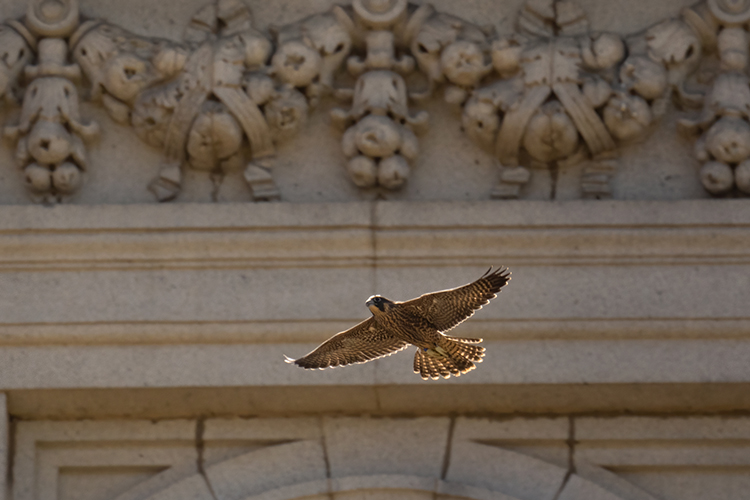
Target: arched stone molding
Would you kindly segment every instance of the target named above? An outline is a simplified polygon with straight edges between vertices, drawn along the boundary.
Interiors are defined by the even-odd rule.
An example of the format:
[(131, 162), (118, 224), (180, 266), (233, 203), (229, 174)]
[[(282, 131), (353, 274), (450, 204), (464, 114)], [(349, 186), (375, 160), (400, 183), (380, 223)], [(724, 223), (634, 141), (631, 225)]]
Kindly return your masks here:
[[(347, 417), (180, 420), (155, 422), (133, 421), (22, 422), (17, 429), (13, 490), (13, 500), (55, 500), (80, 488), (101, 488), (102, 478), (110, 477), (110, 486), (89, 496), (99, 498), (108, 491), (111, 500), (291, 500), (299, 498), (438, 498), (463, 498), (477, 500), (531, 500), (552, 498), (606, 500), (654, 500), (651, 496), (599, 467), (585, 462), (565, 463), (555, 458), (557, 446), (564, 452), (564, 442), (553, 437), (561, 437), (568, 423), (564, 418), (504, 423), (484, 419), (436, 417), (373, 419), (363, 416)], [(548, 448), (546, 458), (532, 449), (536, 447)], [(86, 478), (101, 478), (87, 484)]]

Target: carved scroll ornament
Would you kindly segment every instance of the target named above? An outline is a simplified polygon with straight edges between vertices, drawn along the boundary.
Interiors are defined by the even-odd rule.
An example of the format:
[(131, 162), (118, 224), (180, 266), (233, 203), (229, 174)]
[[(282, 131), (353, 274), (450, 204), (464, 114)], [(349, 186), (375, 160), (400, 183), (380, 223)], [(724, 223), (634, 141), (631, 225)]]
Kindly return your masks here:
[[(209, 172), (217, 191), (227, 172), (242, 170), (253, 200), (278, 200), (282, 196), (272, 176), (276, 145), (303, 129), (309, 112), (329, 96), (350, 103), (331, 112), (331, 122), (341, 130), (341, 144), (351, 182), (363, 189), (394, 190), (403, 186), (420, 155), (418, 135), (427, 129), (429, 116), (416, 108), (419, 102), (442, 90), (445, 101), (460, 108), (463, 128), (470, 137), (493, 152), (500, 165), (500, 181), (491, 193), (494, 198), (520, 198), (534, 168), (559, 170), (582, 162), (581, 196), (599, 198), (611, 196), (618, 146), (642, 139), (664, 113), (674, 91), (683, 103), (703, 103), (703, 112), (699, 119), (682, 121), (682, 130), (701, 135), (696, 144), (702, 183), (712, 194), (750, 192), (750, 90), (747, 73), (750, 1), (708, 0), (683, 12), (682, 18), (666, 21), (630, 37), (590, 31), (585, 13), (571, 0), (528, 0), (519, 14), (516, 33), (499, 37), (492, 26), (478, 26), (425, 5), (414, 5), (405, 0), (358, 0), (283, 26), (270, 26), (267, 35), (254, 28), (251, 13), (242, 0), (213, 0), (194, 14), (181, 43), (136, 35), (106, 21), (81, 19), (76, 0), (31, 0), (24, 22), (10, 20), (0, 26), (0, 95), (9, 103), (22, 99), (19, 121), (5, 125), (5, 134), (16, 146), (16, 157), (33, 198), (48, 202), (61, 201), (80, 188), (87, 165), (85, 144), (97, 136), (98, 126), (80, 117), (78, 87), (83, 80), (90, 88), (90, 99), (101, 104), (116, 122), (130, 125), (145, 142), (161, 150), (163, 158), (150, 189), (160, 202), (179, 196), (186, 168)], [(703, 93), (692, 92), (686, 82), (713, 57), (719, 64)], [(343, 84), (347, 72), (353, 85)]]

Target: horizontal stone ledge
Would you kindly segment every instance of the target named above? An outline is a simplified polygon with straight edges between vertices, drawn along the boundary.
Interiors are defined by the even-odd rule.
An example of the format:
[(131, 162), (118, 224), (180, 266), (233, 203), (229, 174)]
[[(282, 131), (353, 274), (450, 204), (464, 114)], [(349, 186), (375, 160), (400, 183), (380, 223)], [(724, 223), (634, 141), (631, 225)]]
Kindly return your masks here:
[(0, 348), (0, 390), (92, 388), (294, 386), (427, 386), (520, 385), (551, 384), (555, 385), (632, 384), (750, 383), (750, 344), (745, 340), (726, 339), (708, 340), (645, 340), (547, 340), (527, 341), (513, 340), (485, 342), (486, 356), (474, 371), (456, 379), (423, 382), (412, 370), (413, 347), (394, 355), (365, 364), (325, 370), (306, 370), (284, 362), (284, 355), (297, 358), (314, 348), (315, 344), (208, 345), (204, 344), (172, 346), (41, 346)]
[(378, 267), (423, 267), (486, 266), (492, 263), (532, 266), (595, 266), (750, 265), (750, 231), (712, 229), (705, 231), (675, 231), (668, 234), (646, 229), (624, 231), (564, 229), (552, 234), (546, 231), (470, 230), (434, 232), (405, 231), (398, 234), (379, 232), (372, 234), (358, 230), (316, 232), (304, 231), (268, 234), (250, 234), (218, 237), (208, 234), (179, 237), (172, 235), (107, 235), (103, 233), (83, 237), (63, 236), (0, 238), (0, 272), (27, 272), (50, 271), (72, 272), (101, 271), (248, 269)]
[[(491, 263), (509, 265), (513, 279), (500, 296), (476, 315), (467, 325), (479, 320), (548, 321), (571, 319), (618, 319), (635, 320), (668, 319), (740, 319), (748, 317), (747, 305), (750, 300), (750, 265), (696, 265), (630, 266), (599, 265), (555, 266), (529, 266), (497, 258), (481, 265), (463, 266), (458, 264), (439, 266), (389, 267), (385, 266), (316, 268), (294, 267), (240, 269), (232, 268), (193, 270), (175, 269), (89, 270), (78, 272), (61, 271), (4, 273), (0, 282), (0, 325), (91, 324), (217, 323), (350, 320), (347, 327), (371, 315), (363, 303), (372, 294), (381, 294), (393, 300), (407, 300), (427, 292), (459, 286), (478, 278)], [(502, 330), (502, 322), (492, 326)]]
[(750, 227), (750, 199), (696, 199), (665, 201), (624, 200), (520, 201), (400, 201), (293, 203), (278, 202), (258, 203), (206, 203), (71, 205), (40, 206), (36, 205), (4, 205), (0, 210), (0, 234), (7, 233), (116, 231), (146, 231), (229, 230), (263, 228), (342, 228), (358, 227), (394, 229), (405, 228), (458, 228), (637, 227), (703, 227), (707, 226)]
[(155, 269), (237, 269), (300, 267), (485, 265), (498, 262), (531, 265), (595, 265), (750, 264), (750, 200), (691, 200), (674, 202), (421, 202), (328, 203), (314, 204), (222, 204), (67, 206), (11, 206), (0, 209), (0, 270), (7, 272)]
[(376, 202), (375, 215), (378, 227), (387, 229), (414, 228), (531, 228), (598, 227), (648, 227), (655, 228), (721, 226), (732, 227), (750, 227), (750, 200), (744, 199), (726, 200), (708, 199), (666, 201), (622, 200), (525, 201), (431, 202)]
[[(309, 343), (322, 342), (334, 334), (348, 329), (363, 318), (337, 320), (306, 320), (199, 322), (104, 322), (56, 324), (52, 323), (0, 324), (0, 346), (105, 345), (124, 345), (237, 344), (241, 345), (291, 343)], [(474, 319), (462, 324), (456, 335), (467, 337), (479, 337), (485, 340), (536, 340), (671, 339), (675, 340), (702, 339), (750, 339), (750, 317), (731, 318), (658, 318), (644, 319), (622, 318)]]
[(487, 416), (509, 414), (577, 414), (581, 415), (638, 414), (710, 414), (747, 415), (750, 411), (750, 383), (678, 384), (596, 384), (580, 385), (538, 384), (486, 384), (466, 385), (434, 384), (420, 381), (409, 385), (395, 386), (278, 386), (78, 389), (44, 389), (7, 391), (10, 416), (21, 419), (145, 418), (152, 419), (216, 416), (292, 416), (318, 414), (362, 415), (436, 416), (459, 413), (464, 415)]
[(268, 202), (270, 203), (202, 203), (77, 205), (72, 204), (48, 206), (28, 205), (8, 205), (0, 207), (0, 233), (57, 233), (61, 232), (84, 233), (95, 231), (178, 231), (199, 230), (204, 231), (286, 227), (295, 228), (328, 227), (370, 227), (372, 217), (372, 205), (365, 202), (343, 203), (317, 203), (301, 204)]

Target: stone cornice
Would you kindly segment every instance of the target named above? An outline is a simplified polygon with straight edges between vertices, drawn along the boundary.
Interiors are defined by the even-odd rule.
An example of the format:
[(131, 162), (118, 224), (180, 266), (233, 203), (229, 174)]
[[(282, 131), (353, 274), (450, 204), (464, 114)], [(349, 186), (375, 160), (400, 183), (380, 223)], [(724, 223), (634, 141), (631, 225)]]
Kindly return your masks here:
[(210, 205), (206, 204), (171, 206), (136, 205), (114, 206), (4, 207), (0, 228), (0, 270), (85, 270), (102, 269), (314, 266), (333, 267), (362, 266), (464, 266), (495, 262), (530, 265), (743, 264), (750, 262), (750, 204), (744, 201), (693, 200), (672, 202), (603, 202), (593, 206), (585, 202), (458, 202), (444, 203), (390, 202), (323, 204)]
[[(43, 288), (16, 288), (6, 298), (0, 330), (0, 344), (135, 344), (316, 342), (362, 318), (360, 299), (341, 294), (340, 286), (361, 296), (380, 291), (402, 300), (422, 291), (409, 288), (407, 275), (446, 286), (491, 264), (510, 266), (519, 279), (502, 298), (505, 307), (492, 308), (462, 326), (462, 334), (494, 339), (654, 338), (691, 339), (746, 338), (750, 333), (750, 316), (742, 305), (748, 290), (739, 284), (750, 262), (750, 205), (744, 201), (600, 202), (593, 211), (588, 202), (492, 202), (442, 203), (388, 202), (345, 204), (225, 204), (102, 206), (6, 207), (0, 225), (0, 269), (8, 277), (22, 274)], [(201, 303), (180, 295), (180, 289), (129, 282), (145, 270), (164, 276), (160, 280), (203, 280), (215, 275), (226, 281), (247, 274), (255, 277), (241, 284), (208, 284), (210, 309), (192, 310)], [(173, 298), (149, 312), (124, 305), (109, 314), (99, 313), (108, 300), (86, 291), (90, 284), (102, 279), (128, 283), (128, 293), (145, 296), (160, 304), (162, 294)], [(72, 294), (73, 304), (64, 309), (25, 306), (48, 287)], [(222, 303), (266, 296), (264, 305), (223, 309)], [(614, 286), (620, 299), (614, 301), (591, 294), (602, 286)], [(292, 308), (302, 305), (305, 311), (274, 311), (277, 298)], [(700, 300), (703, 294), (712, 294), (711, 303)], [(309, 300), (321, 301), (318, 307), (306, 305)], [(295, 274), (308, 277), (297, 283)]]

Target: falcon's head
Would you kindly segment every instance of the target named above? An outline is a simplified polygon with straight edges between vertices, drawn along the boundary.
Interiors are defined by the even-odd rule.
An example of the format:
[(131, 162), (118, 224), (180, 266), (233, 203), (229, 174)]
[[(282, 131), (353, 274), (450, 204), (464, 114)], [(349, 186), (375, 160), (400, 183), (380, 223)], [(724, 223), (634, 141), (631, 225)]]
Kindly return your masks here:
[(367, 300), (366, 304), (372, 313), (376, 315), (385, 313), (396, 304), (388, 299), (378, 295), (376, 295), (371, 297)]

